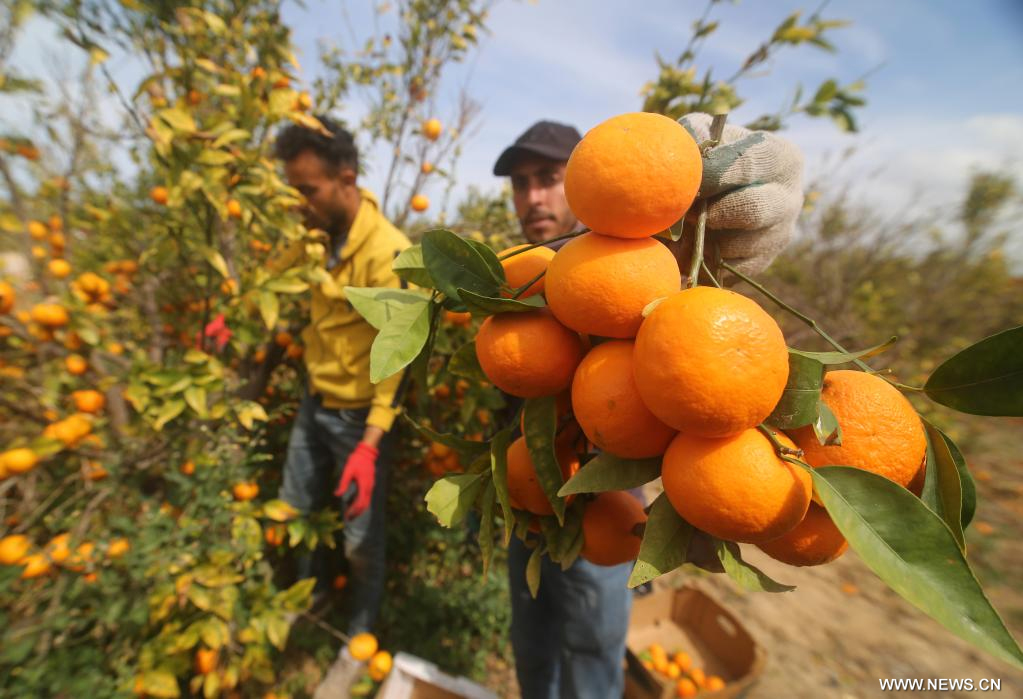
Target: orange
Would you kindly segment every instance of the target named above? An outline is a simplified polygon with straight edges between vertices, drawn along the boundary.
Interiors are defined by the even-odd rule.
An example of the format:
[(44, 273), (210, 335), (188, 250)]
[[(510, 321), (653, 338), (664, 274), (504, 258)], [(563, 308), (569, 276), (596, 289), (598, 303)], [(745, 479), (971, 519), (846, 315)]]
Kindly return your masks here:
[(203, 675), (211, 673), (216, 667), (218, 659), (218, 651), (214, 649), (201, 648), (196, 651), (195, 660), (195, 667), (197, 674)]
[(446, 310), (444, 312), (444, 321), (453, 325), (467, 327), (471, 322), (471, 313), (467, 312), (461, 312)]
[(434, 141), (438, 139), (443, 131), (443, 127), (440, 121), (434, 117), (424, 122), (422, 129), (423, 135), (429, 140)]
[(297, 359), (302, 357), (304, 353), (304, 348), (300, 345), (296, 344), (292, 344), (286, 349), (285, 353), (286, 357), (293, 359)]
[(47, 255), (46, 249), (41, 246), (33, 246), (31, 249), (31, 253), (33, 257), (40, 260), (44, 259)]
[(241, 205), (236, 199), (228, 199), (226, 206), (227, 212), (230, 217), (237, 219), (241, 218), (243, 213)]
[(48, 264), (48, 269), (51, 275), (58, 279), (63, 279), (70, 275), (72, 271), (71, 265), (66, 260), (60, 259), (53, 259)]
[(378, 650), (378, 643), (376, 637), (370, 633), (365, 632), (355, 635), (350, 639), (348, 647), (349, 652), (356, 661), (365, 661), (370, 659)]
[(669, 662), (667, 669), (666, 675), (671, 679), (678, 679), (681, 675), (681, 669), (677, 664), (673, 662)]
[(583, 547), (580, 555), (589, 562), (604, 566), (612, 566), (635, 560), (639, 553), (642, 537), (633, 532), (635, 525), (646, 522), (647, 516), (641, 504), (635, 497), (624, 491), (609, 491), (600, 493), (586, 505), (582, 520), (583, 538)]
[(782, 332), (775, 321), (754, 301), (737, 293), (712, 287), (697, 287), (676, 293), (657, 305), (645, 320), (637, 335), (634, 353), (635, 380), (640, 394), (654, 415), (677, 430), (704, 437), (721, 437), (737, 434), (760, 423), (768, 417), (781, 397), (788, 378), (788, 352)]
[(688, 653), (681, 651), (677, 651), (673, 658), (673, 662), (678, 665), (683, 672), (688, 672), (688, 671), (692, 665), (692, 660)]
[(65, 366), (69, 373), (73, 375), (82, 375), (87, 371), (88, 367), (87, 361), (82, 356), (77, 354), (73, 354), (68, 356), (65, 360)]
[(239, 501), (246, 501), (251, 500), (257, 496), (259, 492), (259, 488), (258, 484), (251, 482), (240, 482), (233, 486), (232, 491), (235, 499)]
[(275, 335), (274, 342), (279, 346), (285, 348), (292, 344), (293, 340), (292, 336), (289, 332), (285, 331), (280, 331)]
[(13, 565), (20, 564), (28, 554), (31, 548), (31, 543), (27, 537), (23, 535), (9, 535), (0, 539), (0, 564), (7, 565)]
[(713, 675), (706, 678), (706, 681), (703, 688), (709, 692), (719, 691), (725, 687), (725, 682), (720, 676)]
[(49, 424), (43, 431), (44, 437), (60, 441), (67, 447), (74, 447), (91, 432), (92, 426), (90, 420), (83, 413), (76, 413), (63, 420)]
[[(509, 446), (507, 453), (507, 472), (509, 497), (513, 507), (539, 515), (553, 515), (552, 506), (540, 484), (524, 437), (520, 437)], [(567, 480), (579, 470), (579, 458), (569, 446), (559, 442), (557, 457), (563, 480)]]
[(825, 509), (812, 501), (804, 518), (795, 528), (778, 538), (759, 544), (759, 548), (773, 558), (793, 566), (810, 566), (819, 565), (833, 561), (842, 555), (848, 547), (846, 540), (833, 522)]
[(107, 350), (112, 354), (116, 355), (120, 355), (124, 353), (125, 349), (123, 345), (118, 342), (112, 342), (107, 346)]
[(107, 552), (108, 558), (118, 558), (122, 556), (130, 550), (130, 542), (124, 538), (119, 538), (111, 541), (108, 545)]
[(69, 320), (69, 316), (67, 311), (63, 306), (53, 303), (43, 303), (35, 306), (31, 311), (31, 319), (40, 325), (49, 328), (54, 328), (63, 326), (67, 324)]
[(102, 464), (96, 461), (89, 460), (84, 462), (84, 466), (88, 480), (93, 481), (99, 481), (104, 479), (109, 476), (109, 472), (104, 468)]
[(31, 237), (36, 240), (44, 240), (49, 235), (49, 231), (46, 225), (42, 222), (35, 220), (33, 220), (28, 223), (28, 231)]
[(336, 576), (333, 581), (333, 588), (336, 590), (342, 590), (346, 587), (348, 583), (348, 579), (346, 575), (341, 574)]
[(698, 690), (695, 684), (689, 678), (681, 678), (676, 685), (676, 695), (680, 698), (687, 698), (696, 696)]
[(812, 466), (817, 467), (831, 464), (857, 467), (883, 476), (903, 486), (909, 486), (923, 466), (926, 454), (926, 436), (920, 419), (910, 403), (896, 388), (877, 376), (854, 370), (835, 370), (825, 375), (821, 396), (822, 400), (834, 414), (841, 429), (842, 445), (820, 446), (811, 426), (794, 430), (791, 437), (804, 452), (804, 460)]
[(682, 218), (696, 197), (702, 177), (702, 161), (699, 147), (685, 128), (669, 117), (651, 113), (629, 113), (613, 117), (591, 129), (574, 149), (567, 163), (564, 186), (569, 207), (579, 220), (594, 231), (624, 238), (643, 238), (665, 230)]
[(504, 313), (490, 316), (480, 325), (475, 342), (477, 355), (481, 368), (492, 383), (505, 392), (523, 398), (534, 398), (556, 394), (568, 388), (583, 353), (579, 336), (560, 324), (546, 309), (521, 313)]
[(24, 569), (21, 575), (21, 579), (31, 579), (43, 576), (51, 571), (52, 567), (51, 562), (45, 554), (41, 553), (34, 553), (25, 557), (22, 562)]
[[(782, 460), (777, 456), (770, 440), (755, 427), (726, 438), (710, 439), (684, 433), (677, 435), (663, 456), (662, 475), (664, 491), (679, 514), (694, 526), (716, 537), (731, 541), (759, 544), (781, 536), (794, 528), (805, 516), (812, 494), (812, 478), (805, 469)], [(788, 438), (779, 433), (777, 439), (787, 446), (794, 446)]]
[(68, 543), (70, 536), (67, 532), (54, 537), (46, 546), (46, 554), (52, 562), (60, 564), (67, 560), (71, 553)]
[(169, 193), (166, 187), (160, 186), (156, 186), (151, 189), (150, 193), (150, 197), (156, 204), (163, 205), (167, 204), (169, 197)]
[(12, 473), (25, 473), (32, 469), (38, 464), (39, 458), (37, 454), (29, 448), (22, 447), (9, 450), (0, 454), (0, 464), (5, 471)]
[(279, 546), (284, 542), (285, 536), (285, 528), (280, 525), (272, 525), (267, 527), (264, 534), (265, 541), (271, 546)]
[(416, 194), (411, 198), (410, 205), (413, 210), (417, 212), (425, 211), (429, 206), (430, 203), (428, 197), (422, 194)]
[(90, 542), (84, 542), (76, 548), (74, 553), (69, 557), (67, 566), (71, 571), (80, 572), (84, 570), (87, 564), (91, 561), (91, 557), (96, 545)]
[(700, 687), (701, 689), (705, 687), (706, 681), (706, 676), (704, 671), (700, 668), (694, 668), (688, 674), (696, 686)]
[(434, 168), (433, 164), (429, 162), (423, 162), (421, 166), (421, 173), (425, 175), (429, 174), (433, 172)]
[(75, 404), (76, 408), (79, 412), (95, 414), (102, 410), (105, 404), (105, 398), (101, 392), (94, 390), (80, 390), (72, 392), (72, 399)]
[(626, 458), (645, 458), (657, 456), (663, 453), (677, 432), (656, 418), (642, 401), (633, 377), (633, 342), (625, 340), (603, 342), (589, 351), (578, 366), (573, 379), (571, 404), (576, 419), (589, 440), (602, 450)]
[(677, 262), (668, 248), (653, 239), (627, 240), (589, 233), (571, 240), (561, 248), (550, 262), (545, 281), (545, 294), (553, 314), (565, 325), (581, 333), (614, 338), (635, 338), (643, 319), (642, 312), (651, 301), (678, 291), (681, 285), (681, 276)]
[(371, 679), (377, 682), (382, 681), (389, 673), (393, 664), (393, 660), (391, 654), (386, 651), (379, 651), (372, 656), (369, 665), (369, 672)]
[(5, 281), (0, 281), (0, 314), (6, 314), (10, 312), (14, 305), (16, 297), (15, 291), (12, 285)]
[[(550, 261), (555, 257), (555, 251), (543, 246), (533, 248), (510, 257), (506, 257), (510, 253), (531, 247), (525, 244), (510, 248), (501, 253), (501, 264), (504, 270), (508, 287), (514, 290), (524, 286), (534, 279), (548, 268)], [(531, 284), (518, 298), (522, 299), (544, 292), (544, 276)], [(504, 294), (507, 298), (514, 294)]]

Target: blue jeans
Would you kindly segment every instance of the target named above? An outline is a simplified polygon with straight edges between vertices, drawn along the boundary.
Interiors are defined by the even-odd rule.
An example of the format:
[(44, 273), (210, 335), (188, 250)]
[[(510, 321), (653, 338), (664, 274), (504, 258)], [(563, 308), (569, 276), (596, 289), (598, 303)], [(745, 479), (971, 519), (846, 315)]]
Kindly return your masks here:
[[(354, 482), (340, 499), (332, 495), (348, 457), (364, 434), (368, 409), (340, 410), (323, 407), (320, 397), (306, 393), (303, 397), (290, 437), (279, 497), (305, 514), (329, 507), (341, 508), (342, 517), (357, 494)], [(345, 518), (342, 532), (344, 553), (348, 563), (351, 615), (348, 630), (349, 635), (371, 630), (379, 609), (385, 581), (385, 532), (387, 481), (393, 449), (392, 434), (387, 434), (381, 442), (376, 467), (375, 482), (370, 504), (366, 511), (352, 519)], [(316, 552), (298, 558), (299, 578), (318, 577), (317, 590), (330, 590), (328, 556), (334, 552), (322, 546)]]
[(530, 596), (525, 576), (530, 551), (514, 536), (509, 545), (508, 562), (512, 615), (511, 637), (516, 665), (516, 671), (523, 699), (622, 698), (624, 686), (623, 662), (632, 595), (626, 585), (632, 569), (631, 563), (610, 567), (598, 566), (580, 558), (566, 571), (545, 556), (542, 561), (540, 589), (535, 600)]

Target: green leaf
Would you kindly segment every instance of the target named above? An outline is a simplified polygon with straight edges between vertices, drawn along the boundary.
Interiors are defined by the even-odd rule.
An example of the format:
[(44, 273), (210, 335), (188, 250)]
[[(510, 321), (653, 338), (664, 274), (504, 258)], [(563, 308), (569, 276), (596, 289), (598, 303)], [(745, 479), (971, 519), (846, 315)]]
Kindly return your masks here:
[(580, 540), (578, 549), (581, 549), (582, 525), (585, 503), (581, 500), (575, 500), (572, 505), (566, 507), (565, 521), (563, 525), (559, 525), (554, 517), (540, 517), (541, 528), (546, 544), (548, 557), (553, 561), (561, 564), (563, 569), (567, 569), (571, 562), (578, 554), (576, 547), (577, 539)]
[(945, 440), (945, 435), (936, 427), (927, 420), (923, 420), (927, 441), (925, 482), (920, 496), (925, 505), (945, 522), (965, 554), (966, 547), (962, 521), (962, 487), (960, 481), (959, 470)]
[(972, 521), (976, 510), (976, 487), (964, 457), (959, 449), (949, 436), (939, 430), (952, 459), (956, 466), (958, 471), (962, 495), (961, 518), (961, 526), (965, 530)]
[(450, 358), (447, 369), (451, 374), (474, 380), (488, 382), (489, 380), (479, 364), (474, 341), (472, 341), (459, 348)]
[(279, 315), (279, 300), (276, 294), (268, 290), (260, 290), (258, 307), (265, 326), (269, 330), (273, 330), (276, 325)]
[(486, 244), (466, 237), (465, 241), (476, 250), (486, 263), (495, 277), (499, 280), (501, 284), (506, 283), (506, 277), (503, 266), (496, 252)]
[(193, 411), (201, 418), (207, 417), (207, 396), (206, 389), (201, 387), (192, 385), (184, 391), (184, 400)]
[(496, 498), (496, 488), (491, 477), (481, 497), (481, 517), (480, 526), (477, 538), (480, 546), (483, 568), (483, 577), (487, 576), (494, 551), (493, 530), (494, 505)]
[(419, 355), (429, 336), (431, 304), (427, 299), (421, 299), (418, 304), (408, 304), (395, 311), (388, 321), (379, 332), (372, 345), (370, 355), (370, 381), (375, 384), (397, 373), (407, 366)]
[(580, 493), (592, 493), (616, 490), (627, 490), (647, 484), (660, 476), (661, 464), (661, 457), (645, 459), (630, 459), (622, 458), (603, 451), (588, 462), (560, 488), (557, 495), (564, 496)]
[(628, 588), (634, 588), (678, 568), (686, 561), (689, 545), (695, 529), (679, 515), (668, 499), (666, 494), (661, 493), (655, 500), (650, 508), (638, 557), (628, 582)]
[(493, 259), (496, 269), (484, 259), (483, 255), (468, 241), (447, 230), (430, 230), (424, 236), (422, 242), (423, 259), (426, 267), (437, 288), (451, 299), (458, 299), (458, 289), (462, 288), (486, 296), (496, 296), (504, 280), (503, 271), (495, 255)]
[(812, 424), (818, 416), (818, 406), (820, 402), (820, 393), (824, 376), (824, 365), (818, 360), (806, 357), (789, 349), (789, 376), (781, 398), (766, 422), (771, 425), (780, 429), (790, 429)]
[(931, 399), (961, 412), (978, 415), (1023, 417), (1023, 330), (1023, 326), (1018, 326), (986, 338), (964, 349), (938, 367), (927, 380), (923, 389)]
[(368, 323), (378, 330), (382, 330), (394, 317), (403, 312), (409, 307), (419, 307), (430, 299), (430, 293), (420, 290), (408, 290), (388, 288), (367, 288), (345, 287), (344, 291), (347, 299), (358, 312), (365, 318)]
[(831, 100), (838, 92), (838, 83), (833, 79), (829, 79), (820, 85), (812, 101), (820, 103), (825, 103)]
[(426, 440), (443, 444), (457, 451), (461, 456), (465, 457), (464, 462), (473, 462), (482, 455), (491, 451), (491, 446), (486, 443), (463, 439), (448, 433), (440, 433), (419, 424), (403, 413), (402, 417)]
[(242, 129), (230, 129), (217, 137), (212, 144), (212, 148), (218, 149), (230, 143), (246, 139), (250, 137), (250, 132)]
[(434, 288), (434, 282), (425, 266), (422, 245), (413, 245), (400, 253), (395, 259), (392, 265), (392, 269), (398, 277), (410, 283), (421, 287)]
[(963, 639), (1018, 668), (1023, 668), (1023, 653), (988, 600), (948, 527), (908, 490), (877, 474), (848, 466), (828, 466), (811, 470), (815, 490), (838, 528), (866, 565), (897, 593)]
[(813, 424), (814, 431), (819, 443), (824, 446), (835, 445), (841, 445), (842, 441), (841, 430), (836, 417), (829, 407), (822, 401), (818, 405), (819, 410), (818, 415)]
[(164, 404), (158, 413), (152, 427), (157, 431), (161, 431), (165, 425), (180, 415), (186, 409), (186, 404), (184, 400), (172, 400)]
[(214, 617), (209, 617), (202, 625), (200, 629), (200, 636), (203, 642), (209, 647), (213, 649), (218, 649), (227, 644), (230, 640), (230, 630), (226, 623), (222, 620)]
[(528, 588), (533, 599), (537, 597), (540, 582), (542, 562), (542, 549), (538, 545), (532, 552), (528, 560), (526, 570), (526, 579)]
[(509, 312), (519, 313), (533, 311), (543, 307), (547, 304), (539, 294), (520, 300), (508, 298), (481, 295), (460, 287), (457, 291), (459, 297), (471, 313), (478, 316), (485, 316)]
[(451, 527), (462, 522), (475, 501), (485, 481), (484, 474), (469, 474), (447, 475), (436, 481), (426, 494), (425, 499), (428, 511), (435, 515), (442, 526)]
[(735, 543), (714, 538), (714, 543), (717, 554), (725, 571), (738, 585), (747, 590), (761, 592), (784, 592), (793, 590), (795, 587), (776, 582), (757, 568), (746, 562), (742, 558), (739, 546)]
[(492, 480), (494, 484), (498, 501), (501, 506), (504, 525), (504, 543), (506, 547), (509, 543), (514, 526), (514, 517), (507, 486), (507, 452), (514, 426), (514, 424), (498, 432), (492, 439), (490, 445)]
[(817, 352), (805, 351), (789, 348), (789, 352), (809, 359), (813, 359), (827, 366), (839, 365), (851, 362), (857, 359), (866, 359), (882, 353), (894, 345), (898, 338), (893, 336), (885, 342), (864, 350), (853, 352), (841, 352), (837, 351)]
[(540, 485), (550, 503), (559, 523), (564, 524), (565, 502), (557, 493), (564, 483), (555, 447), (557, 420), (554, 396), (526, 400), (524, 405), (525, 437), (528, 450)]

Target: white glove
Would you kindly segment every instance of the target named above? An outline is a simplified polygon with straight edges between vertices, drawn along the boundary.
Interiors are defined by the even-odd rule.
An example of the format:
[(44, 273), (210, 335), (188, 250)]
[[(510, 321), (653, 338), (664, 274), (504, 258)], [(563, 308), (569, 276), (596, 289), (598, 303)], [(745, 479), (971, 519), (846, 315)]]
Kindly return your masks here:
[[(770, 132), (749, 130), (743, 127), (726, 124), (720, 145), (710, 149), (704, 160), (704, 169), (698, 200), (706, 198), (708, 202), (707, 231), (704, 257), (710, 265), (713, 261), (715, 244), (723, 260), (745, 274), (755, 274), (765, 269), (789, 242), (803, 204), (802, 174), (804, 158), (796, 146)], [(712, 116), (702, 113), (692, 113), (679, 120), (699, 143), (709, 140)], [(694, 205), (687, 215), (687, 222), (695, 223), (698, 207)]]

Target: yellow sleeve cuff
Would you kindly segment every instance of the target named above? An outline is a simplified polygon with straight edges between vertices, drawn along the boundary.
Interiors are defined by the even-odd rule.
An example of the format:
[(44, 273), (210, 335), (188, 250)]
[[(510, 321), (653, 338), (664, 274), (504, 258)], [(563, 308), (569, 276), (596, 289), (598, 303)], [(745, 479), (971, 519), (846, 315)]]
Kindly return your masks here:
[(399, 411), (393, 408), (377, 405), (373, 405), (369, 412), (366, 420), (366, 424), (378, 427), (386, 433), (390, 430)]

